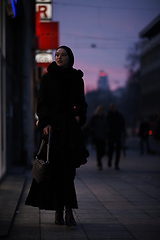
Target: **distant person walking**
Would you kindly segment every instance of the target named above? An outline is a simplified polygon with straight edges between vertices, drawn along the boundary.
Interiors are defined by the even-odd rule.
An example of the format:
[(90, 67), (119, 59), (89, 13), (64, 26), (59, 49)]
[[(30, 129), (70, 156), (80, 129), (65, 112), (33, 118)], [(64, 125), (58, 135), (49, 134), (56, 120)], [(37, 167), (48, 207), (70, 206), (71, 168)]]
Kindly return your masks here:
[(95, 111), (94, 115), (91, 118), (88, 124), (88, 128), (92, 138), (92, 143), (95, 145), (96, 149), (96, 153), (97, 165), (99, 170), (102, 170), (102, 158), (104, 155), (105, 154), (106, 140), (108, 128), (106, 118), (106, 112), (104, 107), (102, 106), (98, 106)]
[(143, 155), (144, 153), (144, 145), (146, 145), (147, 152), (148, 154), (150, 153), (149, 140), (149, 135), (150, 125), (148, 121), (144, 118), (143, 118), (142, 122), (140, 124), (139, 130), (139, 134), (138, 134), (140, 138), (140, 154)]
[(108, 143), (108, 167), (111, 167), (112, 165), (112, 160), (114, 151), (114, 149), (116, 153), (115, 160), (115, 169), (118, 170), (119, 170), (119, 164), (121, 152), (121, 146), (122, 134), (126, 133), (125, 132), (125, 122), (122, 114), (118, 112), (116, 105), (112, 103), (110, 106), (107, 116), (107, 121), (109, 126)]

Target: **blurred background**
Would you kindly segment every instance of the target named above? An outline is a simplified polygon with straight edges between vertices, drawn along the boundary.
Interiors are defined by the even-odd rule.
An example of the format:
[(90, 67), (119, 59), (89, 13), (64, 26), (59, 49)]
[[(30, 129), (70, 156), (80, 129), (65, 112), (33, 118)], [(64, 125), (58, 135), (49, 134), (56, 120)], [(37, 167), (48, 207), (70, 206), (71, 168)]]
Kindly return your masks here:
[(110, 103), (115, 103), (118, 109), (123, 115), (125, 120), (127, 136), (133, 137), (138, 135), (141, 119), (145, 117), (150, 122), (150, 135), (152, 138), (156, 121), (160, 111), (160, 0), (80, 0), (82, 1), (74, 0), (0, 0), (0, 7), (0, 124), (0, 180), (14, 166), (30, 166), (33, 157), (33, 153), (37, 147), (38, 131), (36, 124), (36, 103), (40, 80), (42, 75), (47, 71), (47, 67), (54, 59), (55, 49), (61, 45), (67, 45), (72, 49), (75, 57), (75, 68), (80, 69), (84, 72), (85, 91), (86, 99), (88, 106), (87, 121), (90, 119), (98, 105), (103, 105), (107, 112), (109, 107)]

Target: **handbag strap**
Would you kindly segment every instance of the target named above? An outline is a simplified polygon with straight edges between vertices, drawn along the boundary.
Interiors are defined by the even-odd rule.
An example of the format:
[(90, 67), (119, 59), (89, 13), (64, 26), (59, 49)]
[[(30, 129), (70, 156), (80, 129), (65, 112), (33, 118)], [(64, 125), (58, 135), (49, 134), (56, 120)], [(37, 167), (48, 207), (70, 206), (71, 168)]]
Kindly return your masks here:
[(47, 151), (47, 159), (46, 163), (49, 163), (49, 153), (50, 143), (51, 133), (49, 133), (48, 136)]
[(44, 140), (42, 140), (38, 151), (37, 156), (40, 154), (44, 144), (46, 141)]

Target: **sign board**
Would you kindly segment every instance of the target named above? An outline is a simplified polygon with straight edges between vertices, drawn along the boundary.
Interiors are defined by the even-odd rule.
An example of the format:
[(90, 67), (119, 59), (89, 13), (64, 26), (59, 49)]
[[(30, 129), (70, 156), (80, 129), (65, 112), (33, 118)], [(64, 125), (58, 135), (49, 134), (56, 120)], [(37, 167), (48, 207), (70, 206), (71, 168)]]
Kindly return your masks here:
[[(57, 49), (59, 45), (59, 27), (58, 22), (52, 22), (52, 0), (35, 0), (36, 6), (35, 5), (36, 15), (36, 20), (35, 18), (36, 24), (36, 36), (37, 38), (35, 39), (36, 47), (39, 51), (40, 50), (44, 51), (49, 49), (54, 50), (52, 49)], [(45, 64), (45, 66), (47, 62), (51, 62), (52, 57), (47, 54), (39, 55), (36, 52), (36, 60), (37, 64), (41, 64), (41, 66)], [(47, 58), (49, 57), (50, 59)]]
[(36, 4), (36, 12), (39, 12), (40, 13), (40, 17), (41, 21), (52, 20), (52, 5), (49, 3), (44, 4), (46, 3), (38, 4), (40, 3)]
[(53, 1), (51, 0), (36, 0), (36, 3), (51, 3)]
[(53, 61), (52, 58), (52, 53), (42, 52), (38, 53), (37, 53), (35, 57), (36, 62), (39, 63), (48, 63), (48, 64), (52, 62)]
[(45, 22), (40, 24), (40, 35), (38, 37), (38, 49), (42, 50), (53, 49), (57, 49), (59, 44), (59, 40), (58, 35), (59, 37), (58, 25), (59, 27), (58, 22)]

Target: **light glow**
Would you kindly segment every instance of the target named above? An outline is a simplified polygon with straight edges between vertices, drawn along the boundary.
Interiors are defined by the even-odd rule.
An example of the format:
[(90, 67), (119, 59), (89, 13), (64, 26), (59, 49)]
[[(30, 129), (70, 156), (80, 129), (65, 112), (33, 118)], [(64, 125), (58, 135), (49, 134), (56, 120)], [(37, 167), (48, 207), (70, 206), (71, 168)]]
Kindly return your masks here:
[[(12, 7), (13, 11), (14, 17), (16, 16), (16, 8), (15, 10), (14, 0), (11, 0)], [(15, 1), (16, 4), (18, 2), (16, 1)]]

